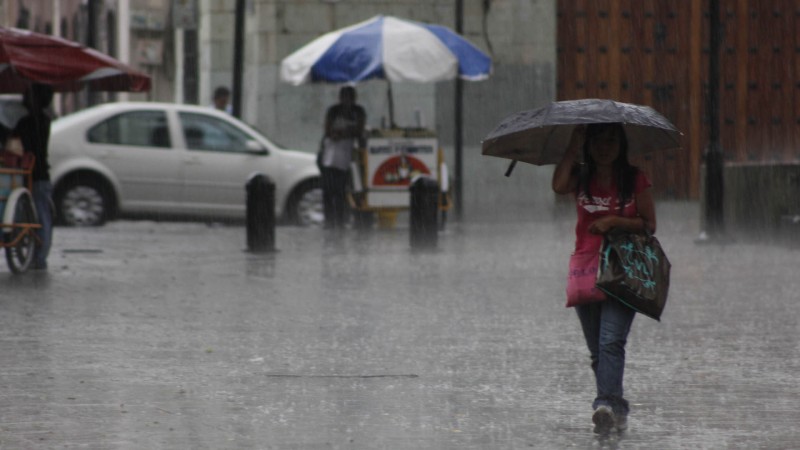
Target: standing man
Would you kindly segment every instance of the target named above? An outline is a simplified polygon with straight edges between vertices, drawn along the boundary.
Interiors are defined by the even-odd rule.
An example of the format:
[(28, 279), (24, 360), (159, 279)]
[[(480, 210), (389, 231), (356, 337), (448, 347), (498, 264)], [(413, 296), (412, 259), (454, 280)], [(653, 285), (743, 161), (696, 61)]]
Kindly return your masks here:
[(225, 112), (232, 115), (232, 105), (230, 104), (230, 100), (231, 92), (227, 87), (223, 86), (219, 86), (214, 90), (213, 101), (213, 107), (217, 109)]
[(339, 97), (339, 103), (332, 106), (327, 110), (325, 121), (325, 130), (319, 163), (322, 176), (323, 202), (325, 218), (325, 228), (343, 228), (346, 222), (347, 210), (346, 190), (353, 149), (364, 144), (364, 134), (366, 119), (365, 109), (356, 103), (356, 91), (351, 85), (340, 88)]
[(35, 163), (32, 174), (33, 188), (32, 193), (37, 214), (41, 227), (36, 231), (41, 244), (35, 248), (32, 270), (46, 270), (48, 257), (52, 240), (53, 211), (52, 206), (52, 188), (49, 171), (48, 148), (50, 136), (51, 118), (47, 111), (53, 97), (53, 90), (51, 86), (40, 84), (34, 84), (23, 94), (23, 103), (29, 113), (20, 119), (12, 134), (20, 139), (24, 152), (35, 155)]

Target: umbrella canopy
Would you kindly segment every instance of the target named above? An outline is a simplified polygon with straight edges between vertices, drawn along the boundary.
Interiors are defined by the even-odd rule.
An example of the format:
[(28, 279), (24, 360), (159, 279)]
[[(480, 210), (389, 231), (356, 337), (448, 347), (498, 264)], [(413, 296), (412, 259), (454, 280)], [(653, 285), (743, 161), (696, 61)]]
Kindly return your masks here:
[(394, 82), (435, 82), (460, 77), (467, 80), (482, 80), (490, 75), (492, 68), (491, 58), (453, 31), (445, 27), (379, 15), (367, 21), (323, 35), (298, 50), (284, 59), (281, 65), (281, 80), (298, 86), (310, 82), (353, 83), (373, 79), (384, 79)]
[(32, 82), (50, 85), (57, 91), (76, 91), (87, 85), (90, 89), (98, 91), (126, 91), (137, 92), (150, 90), (151, 81), (150, 77), (103, 53), (62, 38), (19, 29), (0, 27), (0, 93), (23, 93)]
[(599, 123), (621, 123), (625, 129), (630, 155), (653, 151), (680, 148), (680, 131), (665, 117), (650, 107), (625, 103), (604, 99), (582, 99), (566, 101), (553, 102), (542, 108), (519, 112), (506, 118), (484, 138), (482, 145), (482, 154), (540, 165), (557, 164), (567, 147), (573, 130), (576, 125)]

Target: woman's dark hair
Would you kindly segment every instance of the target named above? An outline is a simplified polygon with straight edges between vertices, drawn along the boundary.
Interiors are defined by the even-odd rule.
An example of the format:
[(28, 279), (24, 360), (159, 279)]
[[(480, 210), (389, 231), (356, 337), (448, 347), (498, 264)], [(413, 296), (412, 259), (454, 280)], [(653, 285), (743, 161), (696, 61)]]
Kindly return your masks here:
[(613, 165), (613, 174), (619, 194), (618, 206), (621, 211), (625, 204), (632, 198), (636, 176), (639, 169), (628, 162), (628, 142), (624, 127), (619, 123), (587, 124), (583, 152), (583, 159), (584, 163), (580, 169), (578, 181), (578, 192), (583, 192), (587, 197), (591, 197), (590, 186), (590, 181), (597, 171), (596, 165), (589, 152), (590, 142), (599, 135), (612, 128), (619, 137), (620, 146), (618, 156)]

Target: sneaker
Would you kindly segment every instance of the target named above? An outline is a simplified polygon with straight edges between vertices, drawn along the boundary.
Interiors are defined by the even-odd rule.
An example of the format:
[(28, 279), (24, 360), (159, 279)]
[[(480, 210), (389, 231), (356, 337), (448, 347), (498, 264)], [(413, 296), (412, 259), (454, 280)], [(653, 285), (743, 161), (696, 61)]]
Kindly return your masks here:
[(596, 408), (592, 417), (592, 420), (595, 425), (594, 432), (600, 434), (605, 434), (610, 432), (615, 425), (615, 418), (612, 409), (606, 405), (601, 405)]

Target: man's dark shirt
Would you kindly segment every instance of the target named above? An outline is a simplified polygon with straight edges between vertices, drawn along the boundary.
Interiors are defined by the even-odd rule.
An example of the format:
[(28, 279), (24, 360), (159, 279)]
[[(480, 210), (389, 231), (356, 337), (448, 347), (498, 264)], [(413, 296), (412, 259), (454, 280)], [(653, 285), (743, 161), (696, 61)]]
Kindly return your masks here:
[[(362, 122), (366, 120), (366, 113), (363, 107), (357, 104), (347, 106), (340, 103), (334, 105), (329, 108), (326, 114), (326, 119), (329, 123), (333, 124), (338, 116), (350, 122), (357, 123)], [(364, 131), (353, 128), (352, 133), (356, 135), (352, 137), (358, 137)]]
[(20, 137), (24, 151), (34, 154), (36, 159), (32, 175), (33, 181), (50, 180), (48, 156), (48, 149), (50, 134), (51, 119), (45, 112), (37, 112), (26, 116), (19, 120), (14, 130), (14, 134)]

